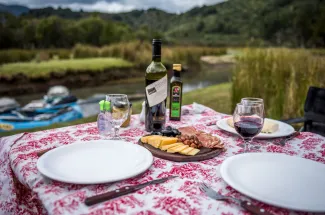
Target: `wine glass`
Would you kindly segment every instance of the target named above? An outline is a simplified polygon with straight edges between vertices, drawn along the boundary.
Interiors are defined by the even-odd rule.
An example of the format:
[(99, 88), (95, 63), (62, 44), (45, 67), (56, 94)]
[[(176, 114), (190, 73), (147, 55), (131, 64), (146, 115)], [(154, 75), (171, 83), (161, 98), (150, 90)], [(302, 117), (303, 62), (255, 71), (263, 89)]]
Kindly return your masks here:
[(263, 115), (265, 119), (264, 104), (264, 100), (262, 98), (246, 97), (247, 98), (242, 98), (241, 101), (242, 104), (247, 105), (257, 104), (261, 104), (263, 109)]
[(106, 96), (106, 100), (110, 102), (110, 109), (111, 113), (112, 121), (111, 120), (114, 130), (114, 136), (110, 139), (116, 140), (120, 140), (121, 138), (119, 135), (119, 129), (121, 126), (126, 120), (128, 116), (129, 112), (129, 103), (127, 95), (123, 94), (110, 94)]
[(233, 115), (234, 126), (236, 130), (243, 139), (244, 141), (244, 152), (248, 152), (249, 150), (248, 145), (254, 137), (260, 133), (263, 127), (264, 121), (263, 113), (263, 109), (262, 104), (256, 104), (246, 105), (241, 103), (237, 104), (237, 105)]

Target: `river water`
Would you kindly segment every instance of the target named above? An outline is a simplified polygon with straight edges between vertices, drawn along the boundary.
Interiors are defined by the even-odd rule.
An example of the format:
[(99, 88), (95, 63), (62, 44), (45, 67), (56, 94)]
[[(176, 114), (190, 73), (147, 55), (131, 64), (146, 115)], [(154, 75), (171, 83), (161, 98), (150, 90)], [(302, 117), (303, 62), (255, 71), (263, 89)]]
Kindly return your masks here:
[[(188, 71), (182, 73), (181, 76), (183, 83), (183, 93), (187, 92), (212, 85), (227, 82), (231, 80), (231, 72), (233, 67), (231, 64), (215, 65), (208, 65), (204, 64), (197, 68), (192, 66)], [(111, 83), (103, 84), (100, 86), (88, 87), (84, 87), (80, 86), (80, 88), (71, 89), (71, 94), (76, 96), (80, 99), (85, 99), (90, 97), (96, 94), (106, 94), (115, 93), (126, 94), (130, 96), (137, 94), (138, 96), (144, 94), (144, 87), (145, 89), (144, 80), (140, 79), (134, 80), (125, 80), (121, 83), (117, 84)], [(32, 94), (27, 94), (14, 97), (22, 106), (28, 103), (32, 100), (40, 99), (47, 93), (45, 92), (42, 94), (38, 93)]]

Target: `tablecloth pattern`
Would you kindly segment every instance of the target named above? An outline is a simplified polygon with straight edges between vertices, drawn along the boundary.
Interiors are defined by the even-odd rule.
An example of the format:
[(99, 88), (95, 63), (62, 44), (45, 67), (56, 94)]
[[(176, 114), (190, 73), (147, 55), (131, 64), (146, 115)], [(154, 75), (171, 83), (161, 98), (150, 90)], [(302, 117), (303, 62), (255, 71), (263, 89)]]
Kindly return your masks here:
[[(199, 191), (198, 184), (203, 181), (222, 194), (231, 196), (245, 200), (249, 199), (228, 186), (222, 179), (219, 171), (220, 165), (225, 158), (243, 152), (239, 146), (243, 141), (237, 136), (220, 130), (212, 123), (228, 116), (217, 112), (206, 107), (203, 113), (195, 115), (191, 105), (186, 106), (191, 110), (188, 115), (183, 116), (181, 122), (168, 122), (167, 124), (176, 127), (192, 125), (196, 128), (220, 137), (225, 144), (227, 151), (216, 157), (205, 161), (198, 162), (178, 163), (155, 158), (152, 167), (143, 174), (137, 177), (114, 183), (94, 185), (79, 185), (62, 183), (45, 178), (39, 173), (36, 167), (37, 158), (36, 151), (80, 141), (88, 141), (102, 139), (97, 130), (96, 123), (91, 123), (32, 133), (28, 133), (1, 138), (0, 143), (0, 214), (52, 214), (56, 215), (67, 214), (118, 214), (147, 215), (170, 214), (177, 215), (220, 214), (224, 215), (249, 214), (237, 205), (226, 202), (212, 200)], [(253, 143), (262, 146), (259, 151), (280, 153), (307, 158), (325, 164), (325, 137), (306, 132), (302, 133), (283, 147), (273, 144), (271, 140), (257, 140)], [(149, 186), (132, 194), (89, 207), (83, 203), (86, 197), (112, 190), (122, 186), (133, 185), (176, 174), (179, 177), (162, 184)], [(125, 140), (136, 143), (141, 136), (145, 134), (144, 125), (139, 120), (139, 115), (132, 115), (130, 126), (121, 130), (121, 135)], [(283, 215), (292, 214), (304, 214), (274, 207), (252, 200), (250, 201), (265, 208), (270, 212)], [(107, 164), (107, 170), (111, 164)]]

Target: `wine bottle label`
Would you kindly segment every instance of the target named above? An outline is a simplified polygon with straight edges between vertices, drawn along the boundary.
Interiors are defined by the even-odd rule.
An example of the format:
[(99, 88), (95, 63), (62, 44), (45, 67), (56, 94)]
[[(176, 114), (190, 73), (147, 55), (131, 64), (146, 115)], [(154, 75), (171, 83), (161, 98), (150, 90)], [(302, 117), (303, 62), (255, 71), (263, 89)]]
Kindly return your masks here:
[(175, 86), (173, 87), (172, 88), (171, 108), (171, 117), (180, 117), (181, 113), (181, 95), (181, 87), (179, 86)]
[(164, 76), (164, 77), (155, 82), (151, 84), (146, 87), (146, 94), (149, 106), (150, 107), (154, 106), (160, 103), (166, 99), (167, 97), (167, 75)]

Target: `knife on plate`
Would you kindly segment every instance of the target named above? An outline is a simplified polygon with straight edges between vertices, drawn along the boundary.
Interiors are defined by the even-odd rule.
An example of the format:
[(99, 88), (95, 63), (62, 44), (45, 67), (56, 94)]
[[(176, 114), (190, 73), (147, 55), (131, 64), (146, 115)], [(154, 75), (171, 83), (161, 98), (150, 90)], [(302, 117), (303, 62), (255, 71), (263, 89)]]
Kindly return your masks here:
[(168, 177), (167, 177), (151, 181), (139, 185), (131, 186), (127, 186), (111, 191), (98, 195), (86, 198), (85, 200), (85, 204), (88, 206), (89, 206), (109, 200), (125, 195), (135, 192), (145, 187), (150, 185), (163, 183), (170, 179), (172, 179), (177, 177), (179, 176), (170, 176)]

